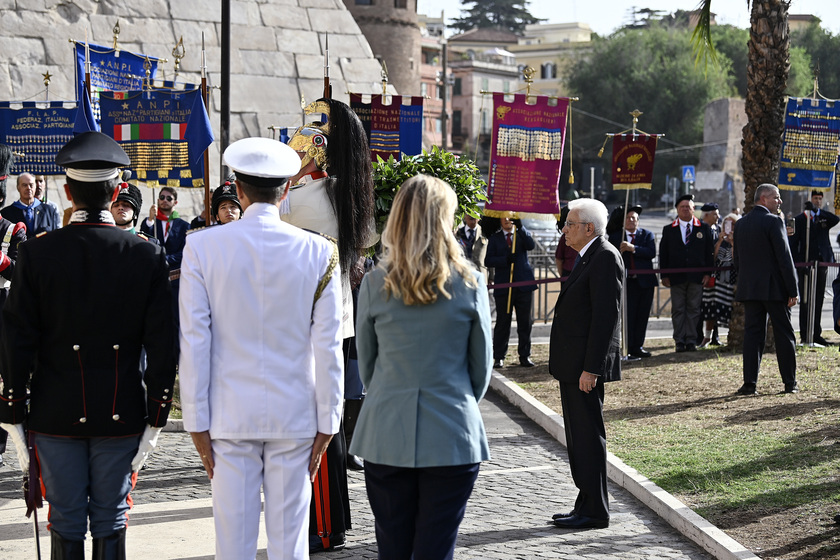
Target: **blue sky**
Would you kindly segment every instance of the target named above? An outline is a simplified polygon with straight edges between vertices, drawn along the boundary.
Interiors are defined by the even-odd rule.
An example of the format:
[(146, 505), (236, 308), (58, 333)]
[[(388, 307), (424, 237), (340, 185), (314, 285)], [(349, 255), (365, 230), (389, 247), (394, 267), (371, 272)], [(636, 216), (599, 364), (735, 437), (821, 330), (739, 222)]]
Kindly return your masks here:
[[(679, 9), (692, 10), (698, 6), (700, 0), (670, 0), (666, 1), (622, 0), (533, 0), (528, 3), (529, 10), (537, 17), (548, 18), (548, 23), (587, 22), (595, 32), (601, 35), (607, 35), (624, 24), (630, 22), (630, 14), (634, 6), (673, 12)], [(812, 14), (822, 18), (822, 25), (834, 34), (840, 33), (840, 0), (791, 0), (790, 14)], [(728, 24), (746, 28), (749, 24), (749, 9), (745, 0), (713, 0), (712, 9), (717, 15), (717, 23)], [(459, 1), (447, 0), (418, 0), (418, 13), (424, 13), (431, 16), (439, 16), (442, 9), (447, 19), (459, 16), (462, 5)]]

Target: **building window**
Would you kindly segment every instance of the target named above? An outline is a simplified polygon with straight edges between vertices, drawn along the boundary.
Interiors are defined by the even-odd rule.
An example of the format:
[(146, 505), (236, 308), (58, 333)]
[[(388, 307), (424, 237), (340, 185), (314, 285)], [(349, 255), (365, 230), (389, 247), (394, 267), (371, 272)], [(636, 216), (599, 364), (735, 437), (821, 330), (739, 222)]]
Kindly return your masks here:
[(437, 100), (443, 99), (443, 93), (444, 95), (443, 88), (444, 87), (442, 84), (438, 84), (436, 88), (436, 99), (439, 99)]
[(546, 62), (541, 65), (541, 79), (556, 79), (557, 75), (557, 68), (555, 63), (550, 62)]
[(488, 78), (482, 78), (481, 83), (481, 87), (482, 91), (489, 91), (489, 82)]
[(457, 136), (462, 135), (462, 112), (459, 110), (454, 110), (452, 116), (452, 128), (453, 134)]
[(394, 0), (394, 7), (398, 9), (403, 9), (407, 8), (407, 0)]
[(518, 80), (521, 82), (525, 80), (524, 73), (523, 73), (527, 65), (523, 64), (519, 64), (517, 68), (519, 73), (519, 75)]
[(462, 79), (460, 78), (455, 78), (452, 93), (453, 96), (458, 96), (462, 95)]
[(480, 116), (480, 134), (489, 134), (491, 127), (492, 123), (488, 117), (488, 113), (486, 110), (482, 110)]
[(373, 0), (355, 0), (355, 4), (358, 5), (373, 5)]
[(439, 119), (435, 119), (435, 132), (439, 134), (442, 132), (442, 119), (438, 118)]
[(421, 84), (421, 95), (423, 98), (427, 97), (428, 93), (428, 84), (424, 82), (422, 83)]
[(510, 91), (510, 81), (506, 80), (504, 80), (503, 83), (503, 92), (505, 93), (509, 93)]

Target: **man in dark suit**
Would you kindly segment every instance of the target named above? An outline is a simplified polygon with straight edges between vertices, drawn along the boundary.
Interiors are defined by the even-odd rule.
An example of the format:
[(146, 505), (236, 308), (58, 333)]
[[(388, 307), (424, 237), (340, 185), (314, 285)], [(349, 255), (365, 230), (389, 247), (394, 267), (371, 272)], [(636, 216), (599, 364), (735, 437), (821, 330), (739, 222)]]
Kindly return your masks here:
[[(508, 346), (512, 315), (515, 309), (517, 321), (518, 351), (520, 366), (533, 368), (534, 364), (530, 358), (531, 340), (531, 313), (533, 293), (538, 287), (533, 285), (493, 290), (496, 307), (496, 319), (493, 338), (494, 367), (499, 368), (503, 366)], [(501, 219), (501, 229), (489, 237), (485, 262), (486, 267), (495, 267), (495, 283), (533, 281), (535, 277), (526, 252), (535, 249), (535, 243), (528, 229), (521, 226), (516, 228), (512, 219), (505, 217)]]
[(553, 520), (556, 527), (576, 529), (608, 527), (609, 523), (606, 440), (602, 411), (605, 382), (620, 380), (620, 354), (619, 315), (624, 268), (619, 252), (603, 237), (607, 220), (607, 210), (601, 202), (590, 199), (577, 199), (569, 203), (570, 212), (563, 231), (569, 245), (578, 251), (580, 258), (560, 291), (555, 310), (550, 339), (549, 371), (559, 381), (567, 447), (573, 480), (579, 491), (572, 512), (554, 515)]
[(773, 327), (778, 363), (786, 394), (799, 392), (796, 376), (795, 336), (791, 321), (791, 307), (797, 303), (796, 275), (783, 221), (777, 215), (782, 202), (778, 188), (771, 184), (762, 184), (756, 189), (753, 209), (743, 218), (735, 223), (734, 240), (734, 261), (738, 276), (736, 300), (744, 303), (745, 319), (743, 353), (743, 385), (736, 393), (743, 395), (754, 395), (761, 360), (764, 350), (768, 314)]
[[(23, 469), (29, 460), (22, 424), (27, 424), (50, 511), (52, 558), (83, 558), (85, 536), (90, 528), (94, 558), (125, 558), (125, 534), (132, 489), (144, 461), (153, 448), (171, 409), (175, 376), (174, 340), (167, 263), (160, 247), (117, 229), (108, 208), (116, 194), (120, 167), (130, 165), (129, 157), (113, 139), (97, 131), (74, 136), (57, 154), (55, 163), (66, 168), (67, 184), (64, 190), (74, 209), (69, 226), (21, 243), (9, 296), (3, 309), (2, 364), (3, 391), (0, 395), (0, 421), (14, 440)], [(118, 325), (101, 312), (105, 304), (127, 300), (131, 303), (121, 307)], [(141, 350), (145, 350), (147, 363), (144, 375), (140, 373)]]
[[(814, 190), (811, 194), (811, 200), (805, 204), (805, 211), (795, 217), (794, 234), (788, 238), (795, 263), (812, 262), (835, 262), (834, 255), (828, 231), (840, 222), (840, 218), (828, 211), (822, 209), (823, 195), (822, 191)], [(815, 311), (811, 342), (824, 346), (831, 345), (821, 335), (821, 315), (825, 294), (828, 268), (824, 267), (816, 267), (817, 283), (814, 298)], [(806, 295), (809, 290), (809, 277), (804, 268), (797, 268), (799, 292), (802, 304), (799, 320), (801, 342), (804, 344), (808, 338), (808, 307), (810, 303)]]
[[(609, 240), (621, 253), (627, 275), (626, 286), (626, 324), (627, 346), (629, 355), (638, 358), (648, 358), (652, 354), (643, 347), (655, 289), (658, 282), (655, 274), (634, 274), (633, 271), (654, 269), (652, 262), (656, 254), (655, 236), (651, 231), (638, 227), (640, 214), (642, 210), (642, 206), (631, 206), (627, 211), (624, 228), (610, 235)], [(623, 206), (613, 211), (624, 212)]]
[[(659, 247), (659, 265), (661, 269), (712, 268), (714, 263), (714, 245), (713, 236), (709, 225), (700, 221), (694, 214), (695, 207), (692, 195), (688, 194), (677, 199), (676, 206), (678, 217), (671, 224), (664, 227)], [(673, 332), (677, 352), (692, 351), (696, 350), (697, 340), (697, 327), (701, 317), (702, 290), (709, 282), (711, 271), (700, 272), (661, 273), (662, 285), (670, 288)]]
[(477, 219), (465, 213), (463, 220), (463, 225), (457, 230), (455, 235), (461, 246), (467, 259), (471, 261), (477, 269), (485, 274), (485, 280), (487, 275), (487, 269), (484, 263), (486, 255), (488, 241), (483, 235), (482, 229)]
[(55, 206), (43, 203), (35, 197), (36, 185), (35, 176), (29, 173), (22, 173), (17, 180), (17, 188), (19, 195), (19, 199), (9, 206), (2, 209), (0, 215), (13, 223), (25, 223), (27, 239), (31, 239), (42, 233), (60, 228), (60, 219)]

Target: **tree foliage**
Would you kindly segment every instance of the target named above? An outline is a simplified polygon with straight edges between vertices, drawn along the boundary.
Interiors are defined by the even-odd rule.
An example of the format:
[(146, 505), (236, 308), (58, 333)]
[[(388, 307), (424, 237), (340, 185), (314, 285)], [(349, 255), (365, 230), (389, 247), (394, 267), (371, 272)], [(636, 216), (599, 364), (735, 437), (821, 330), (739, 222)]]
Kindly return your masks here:
[(729, 72), (730, 62), (723, 56), (720, 66), (710, 67), (706, 73), (696, 67), (690, 45), (690, 31), (655, 25), (642, 29), (622, 29), (608, 38), (595, 41), (591, 56), (580, 60), (572, 66), (567, 77), (570, 92), (581, 99), (575, 106), (614, 121), (629, 123), (628, 112), (636, 108), (643, 112), (640, 128), (648, 132), (665, 133), (671, 141), (684, 145), (699, 144), (702, 140), (703, 118), (705, 106), (710, 100), (734, 94), (733, 79)]
[[(730, 69), (738, 97), (747, 98), (747, 73), (749, 30), (739, 28), (729, 25), (716, 25), (711, 27), (711, 37), (718, 57), (725, 56), (730, 62)], [(790, 55), (790, 73), (786, 92), (792, 96), (806, 96), (811, 94), (812, 86), (811, 57), (804, 47), (791, 48)]]
[(491, 28), (509, 31), (520, 35), (524, 30), (526, 25), (546, 21), (532, 15), (527, 8), (528, 0), (462, 0), (462, 6), (473, 4), (471, 8), (466, 9), (466, 14), (461, 17), (454, 19), (450, 27), (463, 32), (476, 28)]
[(794, 46), (802, 48), (808, 53), (812, 67), (819, 70), (819, 89), (823, 96), (832, 99), (840, 99), (840, 54), (840, 35), (835, 35), (819, 26), (819, 24), (814, 23), (807, 28), (792, 34), (791, 41)]

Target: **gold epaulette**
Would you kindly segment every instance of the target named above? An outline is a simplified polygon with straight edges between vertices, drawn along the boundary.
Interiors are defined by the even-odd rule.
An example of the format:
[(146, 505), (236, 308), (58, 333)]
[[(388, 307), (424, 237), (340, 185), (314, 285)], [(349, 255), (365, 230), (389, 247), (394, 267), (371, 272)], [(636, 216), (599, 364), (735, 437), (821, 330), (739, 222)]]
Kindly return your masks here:
[(197, 232), (205, 230), (213, 226), (203, 226), (201, 227), (195, 228), (187, 230), (186, 235), (189, 235), (194, 233)]
[(333, 249), (330, 258), (327, 269), (320, 279), (316, 289), (313, 301), (313, 312), (314, 310), (314, 306), (322, 294), (324, 290), (330, 281), (335, 268), (339, 265), (339, 254), (336, 239), (323, 233), (322, 233), (304, 229), (309, 232), (318, 235), (327, 240), (331, 243)]
[(148, 241), (150, 240), (148, 236), (145, 234), (141, 232), (137, 232), (139, 233), (136, 233), (137, 237), (138, 237), (146, 241)]
[(49, 231), (45, 231), (36, 235), (36, 238), (42, 237), (43, 236), (50, 232)]

